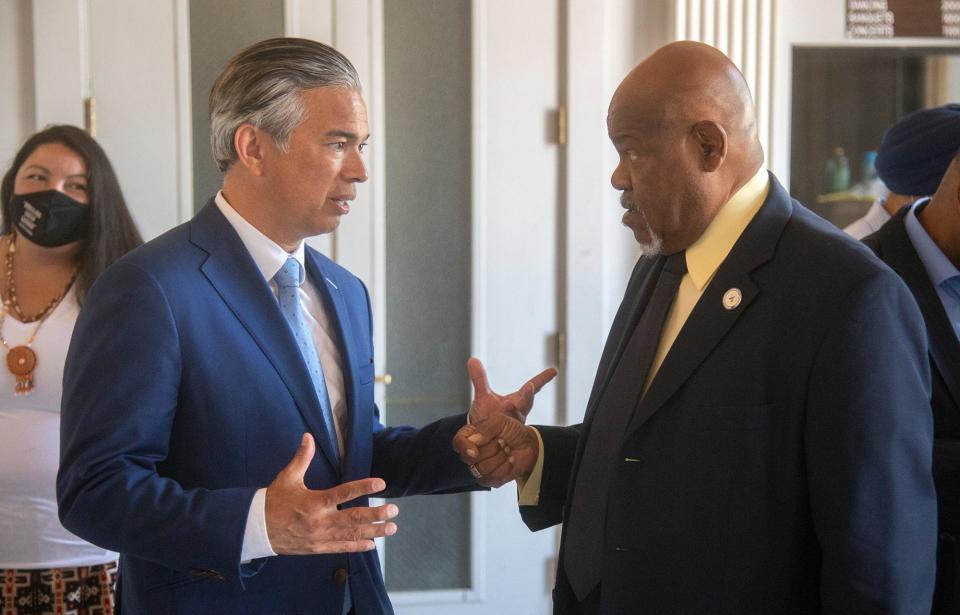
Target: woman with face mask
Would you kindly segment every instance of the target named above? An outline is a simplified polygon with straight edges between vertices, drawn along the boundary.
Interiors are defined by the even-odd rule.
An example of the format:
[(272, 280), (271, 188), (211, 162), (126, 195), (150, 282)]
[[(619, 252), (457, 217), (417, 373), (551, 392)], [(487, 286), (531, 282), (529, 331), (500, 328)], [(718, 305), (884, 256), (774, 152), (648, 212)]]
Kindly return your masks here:
[(82, 129), (65, 125), (50, 127), (30, 137), (16, 154), (0, 185), (2, 232), (0, 236), (0, 505), (0, 613), (30, 615), (61, 613), (113, 614), (114, 608), (113, 588), (117, 555), (85, 542), (66, 531), (58, 521), (54, 484), (58, 465), (61, 386), (64, 362), (73, 327), (86, 292), (103, 269), (142, 241), (125, 204), (115, 173), (102, 148)]

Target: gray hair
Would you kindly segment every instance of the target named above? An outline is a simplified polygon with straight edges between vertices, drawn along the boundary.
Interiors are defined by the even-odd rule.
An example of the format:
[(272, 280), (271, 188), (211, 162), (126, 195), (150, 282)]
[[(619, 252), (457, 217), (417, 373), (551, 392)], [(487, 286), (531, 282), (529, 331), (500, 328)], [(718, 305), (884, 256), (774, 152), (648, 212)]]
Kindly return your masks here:
[(209, 100), (209, 108), (211, 127), (211, 149), (220, 171), (226, 171), (238, 158), (233, 142), (236, 131), (242, 124), (249, 123), (271, 135), (281, 151), (286, 152), (290, 134), (307, 117), (300, 98), (303, 91), (320, 87), (342, 87), (360, 91), (361, 87), (357, 71), (346, 57), (328, 45), (312, 40), (296, 38), (272, 38), (257, 43), (241, 51), (229, 60), (212, 87)]

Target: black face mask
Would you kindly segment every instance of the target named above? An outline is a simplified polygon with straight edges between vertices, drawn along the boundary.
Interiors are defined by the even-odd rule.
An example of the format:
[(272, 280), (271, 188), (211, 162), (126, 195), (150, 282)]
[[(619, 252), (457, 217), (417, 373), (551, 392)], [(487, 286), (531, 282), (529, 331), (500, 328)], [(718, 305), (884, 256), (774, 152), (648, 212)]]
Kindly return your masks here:
[(59, 247), (86, 238), (88, 232), (90, 216), (89, 207), (54, 189), (26, 194), (12, 196), (11, 203), (11, 221), (22, 234), (32, 242), (45, 247)]

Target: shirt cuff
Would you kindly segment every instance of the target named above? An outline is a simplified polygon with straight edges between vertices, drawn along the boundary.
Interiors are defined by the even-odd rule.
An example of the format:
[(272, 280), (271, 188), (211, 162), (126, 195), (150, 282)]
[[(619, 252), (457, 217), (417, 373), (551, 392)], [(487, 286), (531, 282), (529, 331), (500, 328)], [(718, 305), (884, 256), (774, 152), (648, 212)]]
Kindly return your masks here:
[(251, 503), (247, 517), (241, 554), (241, 563), (247, 563), (251, 560), (278, 555), (272, 548), (267, 534), (265, 508), (266, 488), (261, 488), (256, 491)]
[(531, 427), (537, 438), (539, 446), (539, 453), (533, 469), (527, 478), (519, 477), (516, 479), (518, 491), (519, 506), (535, 506), (539, 505), (539, 499), (545, 453), (543, 441), (539, 432), (535, 427)]

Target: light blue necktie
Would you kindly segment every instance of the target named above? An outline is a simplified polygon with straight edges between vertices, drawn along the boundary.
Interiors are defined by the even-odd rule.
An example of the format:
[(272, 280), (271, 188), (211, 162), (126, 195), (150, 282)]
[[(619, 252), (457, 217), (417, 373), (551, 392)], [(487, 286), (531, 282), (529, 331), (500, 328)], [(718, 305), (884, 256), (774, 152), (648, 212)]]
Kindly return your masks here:
[(326, 385), (318, 353), (311, 334), (304, 317), (299, 295), (299, 289), (305, 277), (302, 265), (295, 259), (289, 256), (282, 268), (275, 274), (274, 279), (278, 287), (279, 306), (293, 333), (311, 377), (319, 402), (326, 431), (336, 462), (339, 466), (339, 453), (334, 422)]

